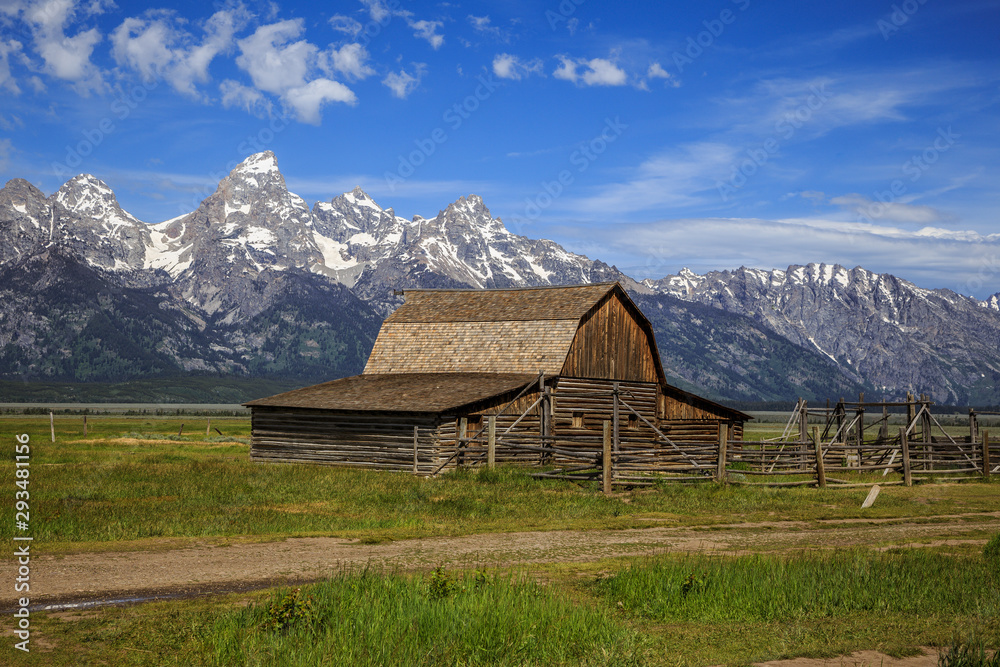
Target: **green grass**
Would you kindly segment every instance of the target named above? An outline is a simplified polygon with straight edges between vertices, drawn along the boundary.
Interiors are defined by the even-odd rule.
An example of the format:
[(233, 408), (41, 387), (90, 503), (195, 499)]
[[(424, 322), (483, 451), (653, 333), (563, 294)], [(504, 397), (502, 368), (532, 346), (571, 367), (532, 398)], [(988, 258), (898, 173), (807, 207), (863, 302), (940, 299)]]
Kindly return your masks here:
[[(92, 611), (32, 614), (33, 654), (16, 657), (19, 665), (121, 664), (142, 665), (733, 665), (795, 657), (833, 657), (864, 649), (881, 651), (897, 657), (917, 654), (921, 646), (939, 647), (949, 666), (990, 665), (973, 659), (1000, 645), (996, 576), (986, 572), (983, 557), (962, 557), (901, 550), (890, 553), (856, 551), (827, 554), (795, 553), (786, 557), (638, 558), (571, 568), (539, 565), (531, 571), (385, 573), (369, 570), (339, 572), (327, 581), (302, 587), (293, 604), (288, 588)], [(0, 648), (0, 661), (14, 662), (10, 641)], [(280, 624), (269, 622), (279, 613), (299, 608)], [(624, 565), (622, 571), (603, 577), (595, 573)]]
[(988, 652), (982, 639), (977, 636), (966, 640), (956, 639), (940, 654), (938, 663), (940, 667), (1000, 667), (1000, 650), (994, 651), (991, 656)]
[[(212, 625), (199, 634), (199, 653), (214, 665), (479, 665), (639, 664), (636, 638), (606, 610), (574, 602), (564, 590), (553, 590), (523, 576), (468, 574), (457, 577), (436, 570), (436, 574), (410, 577), (393, 574), (384, 575), (367, 572), (338, 575), (328, 582), (304, 588), (302, 594), (312, 597), (312, 615), (282, 631), (267, 628), (268, 605), (256, 605), (218, 616)], [(277, 591), (269, 604), (279, 604), (285, 591)]]
[[(23, 432), (31, 435), (31, 524), (35, 539), (44, 542), (48, 553), (122, 548), (121, 542), (133, 543), (130, 548), (145, 548), (148, 541), (217, 538), (279, 539), (290, 536), (326, 535), (362, 539), (370, 543), (413, 537), (532, 530), (649, 527), (651, 521), (704, 526), (760, 521), (914, 517), (995, 511), (998, 485), (975, 484), (885, 489), (873, 509), (859, 509), (868, 489), (798, 489), (744, 488), (707, 483), (692, 485), (669, 484), (603, 496), (598, 485), (533, 479), (523, 470), (501, 468), (495, 471), (459, 471), (428, 480), (407, 474), (306, 465), (252, 463), (249, 459), (249, 420), (213, 418), (211, 437), (205, 438), (206, 418), (101, 417), (88, 420), (88, 435), (83, 437), (81, 416), (56, 419), (57, 443), (50, 442), (47, 417), (0, 418), (2, 432), (10, 434), (6, 456), (13, 458), (13, 434)], [(14, 466), (0, 467), (0, 484), (13, 488)], [(14, 526), (0, 523), (0, 539), (9, 538)]]
[[(79, 612), (32, 614), (33, 653), (15, 658), (9, 641), (0, 651), (0, 662), (47, 665), (108, 664), (167, 665), (276, 664), (578, 665), (677, 664), (736, 664), (798, 656), (831, 657), (867, 647), (903, 656), (924, 645), (945, 647), (974, 630), (987, 648), (999, 645), (1000, 538), (988, 513), (996, 511), (1000, 485), (975, 483), (884, 488), (874, 508), (859, 509), (868, 489), (776, 489), (705, 484), (656, 486), (603, 496), (597, 485), (532, 479), (524, 470), (460, 471), (428, 479), (401, 474), (308, 465), (253, 464), (248, 459), (249, 420), (212, 418), (222, 433), (205, 438), (205, 417), (90, 417), (84, 438), (81, 417), (56, 417), (57, 443), (49, 442), (48, 417), (0, 418), (11, 462), (14, 432), (31, 434), (31, 523), (37, 546), (47, 555), (80, 551), (172, 547), (189, 540), (255, 540), (307, 535), (350, 536), (370, 545), (410, 537), (530, 530), (599, 529), (681, 525), (739, 538), (757, 555), (735, 557), (667, 556), (592, 563), (535, 566), (530, 572), (424, 573), (343, 572), (325, 582), (302, 588), (313, 611), (283, 631), (265, 627), (273, 604), (287, 595), (287, 589)], [(944, 545), (915, 550), (768, 553), (788, 546), (755, 544), (753, 537), (766, 528), (734, 527), (744, 523), (796, 521), (812, 544), (823, 545), (826, 521), (875, 519), (933, 523), (950, 514), (965, 514), (970, 538), (994, 538), (986, 545)], [(0, 467), (0, 484), (13, 489), (13, 465)], [(0, 525), (0, 539), (10, 539), (10, 523)], [(933, 531), (912, 540), (935, 540)]]
[(600, 594), (621, 603), (625, 611), (658, 621), (766, 622), (843, 617), (859, 613), (883, 614), (944, 615), (994, 619), (1000, 617), (1000, 574), (981, 556), (961, 558), (926, 551), (909, 549), (872, 553), (867, 551), (803, 552), (786, 555), (754, 555), (732, 558), (701, 555), (690, 557), (661, 557), (644, 560), (596, 583)]

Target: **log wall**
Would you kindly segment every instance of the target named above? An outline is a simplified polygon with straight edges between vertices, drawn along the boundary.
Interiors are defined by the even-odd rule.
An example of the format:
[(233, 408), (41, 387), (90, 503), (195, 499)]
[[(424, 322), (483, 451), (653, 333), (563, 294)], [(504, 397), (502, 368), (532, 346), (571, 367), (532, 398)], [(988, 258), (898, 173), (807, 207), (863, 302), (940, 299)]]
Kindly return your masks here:
[(252, 411), (252, 427), (251, 460), (273, 462), (299, 462), (393, 470), (413, 471), (414, 427), (417, 427), (418, 473), (430, 474), (441, 456), (436, 416), (365, 413), (338, 413), (330, 411), (255, 407)]
[[(573, 459), (544, 453), (542, 446), (587, 455), (601, 452), (604, 420), (613, 421), (613, 380), (562, 377), (546, 383), (552, 391), (549, 437), (542, 438), (543, 404), (534, 405), (541, 395), (536, 385), (515, 399), (515, 394), (499, 397), (490, 403), (470, 406), (470, 412), (442, 414), (354, 412), (265, 407), (253, 407), (251, 457), (252, 461), (301, 462), (413, 472), (414, 426), (417, 430), (417, 474), (429, 474), (463, 465), (478, 465), (486, 460), (488, 416), (496, 415), (496, 461), (529, 465), (565, 462)], [(618, 440), (621, 450), (642, 451), (643, 461), (655, 467), (660, 456), (667, 465), (676, 452), (646, 422), (635, 417), (625, 404), (629, 405), (674, 442), (709, 448), (717, 446), (719, 419), (661, 420), (658, 416), (661, 395), (658, 383), (618, 381), (620, 395)], [(737, 423), (731, 439), (742, 440), (742, 424)], [(460, 432), (463, 418), (465, 422), (464, 441)]]

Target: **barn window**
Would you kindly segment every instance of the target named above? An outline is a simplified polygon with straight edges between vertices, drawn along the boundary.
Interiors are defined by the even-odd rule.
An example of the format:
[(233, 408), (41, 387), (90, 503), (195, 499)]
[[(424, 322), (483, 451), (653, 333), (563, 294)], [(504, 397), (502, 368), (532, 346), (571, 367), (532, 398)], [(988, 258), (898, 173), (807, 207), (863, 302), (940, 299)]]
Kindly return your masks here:
[(633, 430), (638, 429), (639, 423), (639, 419), (637, 415), (633, 413), (628, 415), (627, 429)]
[(584, 428), (584, 412), (572, 412), (572, 428)]

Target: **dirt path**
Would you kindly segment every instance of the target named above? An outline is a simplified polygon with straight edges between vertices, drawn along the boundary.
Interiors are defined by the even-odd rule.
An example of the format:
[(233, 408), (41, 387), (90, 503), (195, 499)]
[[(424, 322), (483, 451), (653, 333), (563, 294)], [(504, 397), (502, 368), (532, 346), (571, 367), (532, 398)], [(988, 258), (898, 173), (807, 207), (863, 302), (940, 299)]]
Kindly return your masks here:
[[(324, 578), (342, 567), (370, 565), (403, 569), (419, 569), (444, 565), (453, 567), (506, 566), (531, 563), (578, 562), (662, 552), (742, 552), (748, 550), (788, 550), (865, 545), (879, 547), (941, 544), (984, 543), (981, 530), (1000, 531), (1000, 513), (961, 515), (920, 520), (792, 522), (737, 524), (700, 528), (656, 526), (641, 529), (505, 533), (442, 538), (425, 538), (371, 545), (338, 538), (293, 538), (278, 542), (233, 544), (226, 546), (205, 545), (166, 550), (92, 553), (46, 557), (43, 545), (35, 545), (31, 563), (31, 600), (33, 605), (71, 601), (117, 599), (155, 595), (186, 595)], [(16, 596), (12, 587), (0, 591), (0, 608), (13, 607)], [(14, 580), (17, 563), (6, 562), (8, 581)]]

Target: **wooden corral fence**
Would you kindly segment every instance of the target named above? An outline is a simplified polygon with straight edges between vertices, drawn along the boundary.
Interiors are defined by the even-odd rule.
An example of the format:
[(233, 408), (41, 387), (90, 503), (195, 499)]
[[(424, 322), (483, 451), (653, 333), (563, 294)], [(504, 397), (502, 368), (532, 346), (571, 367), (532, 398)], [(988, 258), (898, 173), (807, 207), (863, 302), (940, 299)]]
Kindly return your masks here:
[[(499, 462), (552, 465), (552, 469), (534, 473), (533, 477), (601, 481), (607, 493), (614, 486), (644, 486), (664, 481), (685, 482), (711, 481), (751, 485), (836, 487), (871, 486), (873, 476), (880, 485), (908, 485), (932, 478), (953, 480), (986, 479), (1000, 472), (1000, 438), (991, 441), (988, 431), (978, 429), (977, 412), (970, 411), (970, 435), (952, 437), (931, 413), (929, 399), (924, 396), (897, 403), (840, 402), (835, 406), (816, 410), (800, 399), (780, 437), (757, 442), (734, 439), (726, 422), (719, 424), (717, 439), (683, 440), (684, 429), (673, 439), (646, 419), (641, 408), (650, 398), (614, 384), (611, 399), (613, 411), (600, 433), (580, 431), (553, 435), (517, 431), (516, 427), (537, 406), (537, 402), (519, 415), (504, 410), (471, 427), (465, 420), (457, 420), (452, 449), (435, 449), (435, 461), (421, 465), (415, 448), (413, 472), (435, 474), (448, 466), (492, 466)], [(889, 408), (906, 408), (907, 424), (894, 429), (889, 426)], [(574, 401), (607, 401), (607, 393), (574, 394)], [(638, 421), (646, 427), (641, 434), (623, 425)], [(822, 417), (825, 426), (809, 425)]]
[[(590, 387), (570, 387), (566, 379), (561, 379), (558, 415), (597, 414), (602, 417), (601, 429), (586, 428), (581, 425), (563, 424), (556, 430), (546, 426), (548, 419), (538, 420), (539, 407), (546, 406), (546, 391), (519, 413), (510, 409), (521, 397), (516, 398), (496, 415), (484, 416), (480, 422), (471, 424), (467, 418), (456, 419), (454, 427), (441, 427), (432, 462), (422, 459), (420, 447), (414, 448), (414, 474), (436, 474), (448, 467), (494, 466), (497, 462), (552, 467), (534, 476), (578, 480), (604, 480), (606, 485), (645, 485), (654, 483), (658, 477), (679, 481), (705, 481), (716, 477), (720, 437), (704, 438), (705, 427), (682, 421), (670, 424), (671, 438), (648, 418), (656, 413), (656, 388), (613, 382), (609, 392)], [(524, 429), (525, 420), (533, 420), (539, 428)], [(729, 427), (724, 425), (722, 439), (729, 439)], [(600, 409), (610, 405), (609, 415), (600, 414)]]

